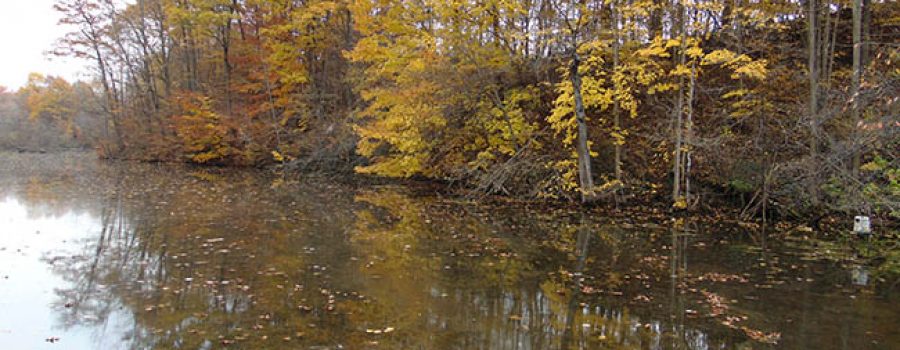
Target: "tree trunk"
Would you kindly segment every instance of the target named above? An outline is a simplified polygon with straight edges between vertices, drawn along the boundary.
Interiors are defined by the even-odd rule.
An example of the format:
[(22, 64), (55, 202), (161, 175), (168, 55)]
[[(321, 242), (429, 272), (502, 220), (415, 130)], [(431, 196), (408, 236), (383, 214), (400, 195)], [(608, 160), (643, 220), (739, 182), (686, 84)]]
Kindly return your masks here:
[(862, 51), (862, 0), (853, 0), (853, 30), (852, 34), (853, 42), (853, 71), (851, 89), (852, 117), (853, 131), (851, 134), (853, 138), (852, 143), (852, 175), (857, 178), (860, 165), (860, 150), (858, 150), (859, 128), (861, 121), (859, 107), (859, 96), (862, 71), (861, 67)]
[[(222, 48), (225, 84), (224, 88), (226, 103), (226, 110), (229, 115), (231, 115), (233, 111), (231, 88), (230, 90), (232, 76), (231, 78), (233, 68), (230, 59), (230, 44), (232, 21), (230, 17), (222, 29)], [(236, 8), (233, 4), (229, 10), (229, 15), (234, 16)]]
[[(621, 166), (622, 151), (621, 142), (622, 132), (620, 122), (619, 103), (614, 97), (613, 106), (613, 110), (614, 132), (616, 132), (618, 136), (614, 140), (614, 168), (615, 180), (622, 182), (622, 170)], [(619, 12), (615, 4), (612, 5), (614, 33), (613, 48), (613, 67), (614, 75), (619, 69), (619, 63), (620, 45)], [(614, 86), (614, 89), (618, 90), (623, 87), (618, 86)]]
[(828, 87), (830, 82), (830, 74), (828, 74), (828, 63), (830, 60), (829, 52), (830, 52), (829, 46), (832, 32), (831, 29), (831, 17), (830, 9), (822, 10), (820, 5), (816, 15), (820, 16), (817, 31), (819, 37), (818, 42), (819, 47), (817, 49), (818, 59), (818, 67), (819, 85), (822, 86)]
[(99, 37), (92, 26), (91, 30), (92, 44), (97, 65), (99, 71), (106, 104), (105, 108), (109, 119), (107, 123), (111, 122), (116, 136), (117, 153), (124, 150), (124, 143), (122, 137), (122, 132), (118, 118), (118, 110), (115, 97), (113, 94), (113, 89), (110, 85), (109, 73), (100, 46)]
[(810, 179), (809, 188), (811, 203), (814, 207), (819, 205), (818, 176), (818, 140), (819, 136), (818, 115), (818, 74), (817, 49), (818, 45), (817, 26), (817, 19), (818, 11), (817, 0), (808, 0), (808, 70), (809, 86), (810, 90), (808, 111), (809, 115), (810, 135), (809, 143), (810, 149), (809, 175)]
[(239, 16), (236, 17), (240, 37), (242, 41), (246, 40), (246, 38), (243, 21), (243, 11), (238, 11), (240, 5), (237, 0), (232, 0), (232, 11), (236, 11), (239, 12)]
[(689, 83), (687, 106), (687, 114), (685, 126), (685, 143), (686, 147), (684, 165), (684, 171), (683, 175), (684, 181), (684, 196), (686, 204), (690, 203), (690, 173), (692, 164), (693, 138), (693, 102), (695, 97), (696, 83), (696, 63), (692, 61), (691, 68), (691, 73)]
[(871, 0), (863, 0), (861, 8), (861, 12), (862, 22), (861, 26), (862, 32), (862, 42), (861, 65), (865, 66), (868, 64), (870, 57), (871, 29), (871, 25), (872, 7)]
[(654, 38), (662, 35), (663, 27), (662, 21), (663, 13), (663, 2), (659, 0), (653, 0), (653, 8), (651, 8), (648, 21), (648, 31), (649, 39), (652, 40)]
[(581, 78), (578, 69), (580, 64), (578, 55), (573, 51), (573, 55), (570, 70), (570, 77), (573, 87), (573, 93), (575, 105), (575, 111), (578, 133), (577, 144), (578, 166), (580, 188), (582, 196), (582, 202), (585, 203), (591, 201), (594, 186), (592, 177), (590, 149), (588, 143), (588, 134), (584, 106), (581, 91)]
[(734, 2), (733, 0), (724, 0), (723, 3), (723, 8), (721, 14), (721, 29), (726, 32), (730, 30), (732, 25), (732, 20), (734, 16), (733, 12)]
[[(678, 85), (678, 94), (674, 111), (675, 115), (675, 143), (673, 161), (673, 183), (672, 200), (678, 204), (682, 196), (681, 191), (681, 184), (683, 164), (682, 146), (683, 142), (684, 87), (684, 77), (680, 74)], [(686, 19), (684, 7), (680, 7), (680, 32), (681, 40), (679, 66), (684, 66), (686, 62), (686, 57), (685, 53), (686, 47)]]

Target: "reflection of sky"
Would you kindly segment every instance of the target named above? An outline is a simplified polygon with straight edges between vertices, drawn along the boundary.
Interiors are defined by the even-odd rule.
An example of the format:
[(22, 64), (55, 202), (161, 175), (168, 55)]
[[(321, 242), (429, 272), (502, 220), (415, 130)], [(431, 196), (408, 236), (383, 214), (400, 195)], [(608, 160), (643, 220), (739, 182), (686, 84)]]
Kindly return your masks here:
[[(0, 200), (0, 271), (0, 344), (7, 349), (100, 349), (123, 348), (120, 337), (121, 329), (131, 321), (127, 313), (114, 312), (104, 326), (94, 329), (77, 326), (67, 329), (63, 328), (51, 304), (59, 301), (53, 289), (66, 284), (61, 278), (50, 270), (50, 264), (40, 259), (61, 255), (68, 248), (76, 248), (73, 244), (96, 236), (101, 229), (101, 221), (91, 215), (68, 212), (63, 215), (42, 217), (34, 215), (13, 196)], [(45, 341), (50, 337), (57, 337), (61, 340), (54, 345)]]

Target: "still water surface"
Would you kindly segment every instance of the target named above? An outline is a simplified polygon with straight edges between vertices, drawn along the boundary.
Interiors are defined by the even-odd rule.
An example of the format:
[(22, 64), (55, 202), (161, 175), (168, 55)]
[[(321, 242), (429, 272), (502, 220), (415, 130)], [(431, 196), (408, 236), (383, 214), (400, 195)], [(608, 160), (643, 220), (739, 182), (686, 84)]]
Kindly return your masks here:
[(662, 213), (583, 214), (523, 206), (486, 206), (416, 193), (399, 186), (353, 186), (318, 178), (289, 183), (263, 172), (131, 163), (102, 163), (87, 155), (2, 155), (0, 184), (0, 343), (4, 349), (547, 349), (893, 349), (900, 347), (900, 307), (895, 296), (873, 287), (877, 275), (840, 257), (848, 248), (821, 243), (814, 247), (803, 232), (764, 234), (759, 229), (712, 218), (671, 220)]

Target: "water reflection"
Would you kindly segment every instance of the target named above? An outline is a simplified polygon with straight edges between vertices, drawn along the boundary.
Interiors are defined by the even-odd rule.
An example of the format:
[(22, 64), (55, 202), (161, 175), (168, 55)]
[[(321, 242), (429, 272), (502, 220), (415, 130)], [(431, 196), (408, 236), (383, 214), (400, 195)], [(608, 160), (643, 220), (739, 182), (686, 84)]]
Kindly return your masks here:
[[(2, 216), (21, 219), (25, 228), (44, 219), (66, 227), (56, 246), (35, 242), (43, 251), (41, 265), (48, 273), (53, 297), (48, 301), (25, 301), (38, 310), (49, 304), (53, 327), (29, 342), (29, 346), (55, 334), (67, 348), (194, 349), (231, 348), (538, 349), (712, 349), (769, 347), (762, 336), (779, 331), (779, 347), (798, 348), (840, 343), (852, 348), (877, 348), (898, 342), (889, 325), (900, 319), (890, 301), (858, 293), (854, 300), (828, 284), (816, 293), (808, 282), (795, 283), (796, 273), (777, 269), (785, 264), (766, 247), (737, 250), (742, 245), (714, 240), (696, 222), (677, 221), (670, 225), (618, 225), (596, 217), (535, 213), (526, 209), (484, 208), (414, 195), (404, 188), (388, 186), (358, 189), (321, 180), (284, 183), (253, 171), (220, 171), (140, 164), (98, 165), (74, 163), (54, 172), (34, 164), (0, 172), (3, 193), (27, 208), (27, 215), (0, 206)], [(799, 298), (806, 305), (828, 301), (835, 307), (819, 312), (804, 306), (798, 311), (792, 304)], [(821, 269), (846, 280), (846, 272), (805, 261), (810, 271)], [(102, 336), (79, 336), (88, 331)], [(0, 339), (21, 334), (0, 334)]]

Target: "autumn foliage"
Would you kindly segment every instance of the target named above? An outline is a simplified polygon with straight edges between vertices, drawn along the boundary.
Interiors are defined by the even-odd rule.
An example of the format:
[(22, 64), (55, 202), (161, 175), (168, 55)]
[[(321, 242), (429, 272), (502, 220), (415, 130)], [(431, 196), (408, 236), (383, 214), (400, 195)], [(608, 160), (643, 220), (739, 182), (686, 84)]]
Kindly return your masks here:
[[(810, 13), (806, 2), (658, 1), (572, 1), (236, 0), (140, 0), (125, 4), (102, 0), (60, 0), (57, 8), (77, 30), (61, 39), (58, 52), (91, 60), (96, 64), (95, 100), (101, 105), (109, 154), (126, 158), (174, 160), (221, 165), (285, 165), (345, 170), (390, 177), (423, 177), (450, 181), (481, 192), (531, 197), (594, 199), (626, 187), (657, 193), (678, 208), (697, 207), (706, 191), (729, 194), (757, 213), (765, 202), (792, 208), (818, 206), (821, 198), (843, 207), (891, 209), (896, 196), (849, 200), (869, 179), (889, 188), (882, 174), (861, 174), (858, 167), (877, 158), (888, 160), (882, 171), (896, 170), (896, 127), (875, 132), (854, 127), (854, 117), (872, 123), (896, 118), (899, 52), (896, 46), (898, 7), (889, 2), (865, 2), (862, 68), (853, 68), (848, 58), (854, 56), (849, 1), (815, 2)], [(816, 109), (809, 111), (809, 61), (816, 67)], [(39, 114), (48, 119), (59, 113), (48, 107), (38, 107)], [(51, 94), (34, 105), (56, 103)], [(818, 28), (811, 46), (805, 33)], [(861, 84), (849, 78), (859, 72)]]

